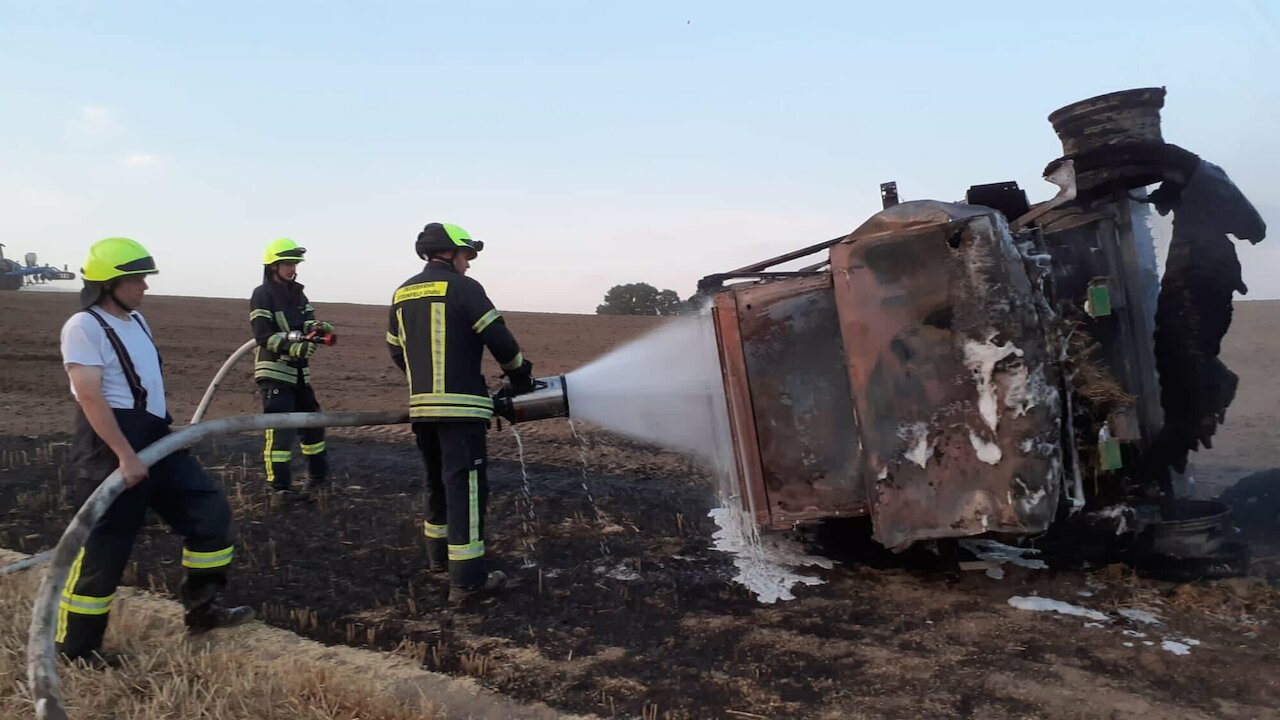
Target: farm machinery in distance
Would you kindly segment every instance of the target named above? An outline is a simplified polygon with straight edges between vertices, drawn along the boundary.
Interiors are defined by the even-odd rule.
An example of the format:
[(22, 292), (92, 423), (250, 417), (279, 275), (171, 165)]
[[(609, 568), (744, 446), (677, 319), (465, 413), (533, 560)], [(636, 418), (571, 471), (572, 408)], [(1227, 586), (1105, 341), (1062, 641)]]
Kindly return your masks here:
[(26, 253), (23, 264), (4, 257), (4, 244), (0, 243), (0, 290), (16, 291), (27, 285), (43, 284), (47, 282), (76, 279), (76, 274), (67, 270), (65, 266), (62, 270), (52, 266), (39, 264), (35, 253)]

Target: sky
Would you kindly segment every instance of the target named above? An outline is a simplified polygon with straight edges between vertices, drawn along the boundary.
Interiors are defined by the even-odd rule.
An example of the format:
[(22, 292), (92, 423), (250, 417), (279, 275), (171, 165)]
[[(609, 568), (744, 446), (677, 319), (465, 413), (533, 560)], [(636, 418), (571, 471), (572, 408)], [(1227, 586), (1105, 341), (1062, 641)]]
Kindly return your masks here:
[[(591, 313), (612, 284), (643, 281), (689, 296), (698, 278), (847, 233), (880, 208), (879, 183), (896, 180), (903, 199), (959, 200), (972, 184), (1016, 179), (1035, 202), (1054, 195), (1038, 173), (1063, 151), (1046, 117), (1055, 108), (1101, 93), (1136, 87), (1166, 86), (1163, 137), (1223, 167), (1279, 233), (1280, 4), (1271, 0), (1059, 3), (453, 2), (0, 2), (0, 237), (10, 258), (36, 251), (42, 261), (77, 269), (96, 239), (123, 234), (143, 242), (161, 265), (152, 293), (246, 298), (260, 279), (261, 250), (273, 237), (288, 236), (309, 249), (300, 275), (313, 301), (385, 304), (396, 286), (421, 268), (410, 246), (427, 221), (456, 222), (487, 246), (471, 271), (503, 310)], [(1280, 298), (1280, 236), (1256, 246), (1238, 245), (1251, 298)]]

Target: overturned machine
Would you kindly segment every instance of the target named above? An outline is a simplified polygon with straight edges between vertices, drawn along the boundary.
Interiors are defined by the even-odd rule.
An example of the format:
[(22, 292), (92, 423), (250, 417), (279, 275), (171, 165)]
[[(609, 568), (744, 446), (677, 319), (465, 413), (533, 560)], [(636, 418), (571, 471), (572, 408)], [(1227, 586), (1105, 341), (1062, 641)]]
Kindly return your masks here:
[[(1246, 293), (1231, 236), (1256, 243), (1266, 234), (1259, 215), (1221, 169), (1162, 139), (1160, 125), (1165, 89), (1144, 88), (1099, 96), (1064, 107), (1048, 117), (1065, 150), (1043, 173), (1059, 190), (1052, 200), (1032, 206), (1015, 182), (972, 186), (962, 202), (899, 201), (894, 183), (881, 186), (884, 209), (848, 235), (702, 280), (698, 290), (712, 302), (741, 493), (760, 528), (778, 530), (834, 517), (870, 516), (876, 541), (897, 550), (923, 540), (983, 535), (1030, 536), (1064, 525), (1101, 524), (1109, 534), (1145, 539), (1155, 552), (1174, 557), (1216, 557), (1225, 551), (1225, 511), (1214, 503), (1179, 497), (1189, 452), (1209, 443), (1236, 391), (1236, 378), (1218, 358), (1220, 342), (1230, 323), (1233, 293)], [(1147, 221), (1150, 205), (1175, 220), (1163, 279)]]

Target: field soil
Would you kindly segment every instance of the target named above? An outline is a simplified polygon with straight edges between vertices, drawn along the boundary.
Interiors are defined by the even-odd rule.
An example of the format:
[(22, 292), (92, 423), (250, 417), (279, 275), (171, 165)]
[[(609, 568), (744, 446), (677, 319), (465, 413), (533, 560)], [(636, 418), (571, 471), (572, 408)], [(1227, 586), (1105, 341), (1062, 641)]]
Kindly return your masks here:
[[(333, 430), (330, 443), (336, 480), (311, 507), (275, 507), (265, 489), (257, 436), (223, 437), (192, 450), (226, 490), (238, 517), (238, 559), (231, 593), (256, 607), (267, 623), (324, 643), (390, 651), (431, 671), (466, 677), (520, 702), (542, 702), (562, 712), (603, 717), (680, 718), (1280, 718), (1280, 634), (1273, 517), (1253, 526), (1256, 560), (1252, 576), (1181, 585), (1140, 578), (1121, 564), (1060, 571), (1005, 567), (1003, 580), (960, 568), (924, 550), (893, 558), (863, 553), (858, 527), (828, 527), (811, 549), (835, 560), (832, 570), (807, 569), (824, 583), (796, 589), (796, 600), (764, 605), (734, 581), (733, 559), (713, 547), (715, 494), (706, 475), (686, 459), (587, 427), (576, 440), (563, 420), (521, 426), (525, 466), (510, 428), (491, 431), (489, 542), (495, 564), (518, 582), (500, 599), (452, 609), (445, 605), (446, 580), (425, 572), (421, 536), (420, 464), (405, 428)], [(74, 295), (0, 292), (0, 546), (28, 553), (52, 546), (70, 517), (66, 435), (73, 408), (59, 361), (57, 335)], [(1241, 376), (1241, 391), (1213, 450), (1194, 457), (1201, 493), (1210, 497), (1249, 473), (1280, 466), (1277, 438), (1280, 303), (1243, 303), (1224, 349), (1224, 361)], [(143, 307), (164, 352), (173, 416), (185, 422), (223, 359), (248, 336), (247, 301), (155, 297)], [(338, 326), (339, 344), (320, 351), (313, 365), (318, 394), (325, 409), (385, 409), (403, 405), (405, 389), (384, 348), (385, 308), (318, 304), (320, 315)], [(564, 373), (656, 326), (654, 319), (510, 313), (510, 322), (539, 374)], [(127, 583), (169, 595), (180, 578), (179, 543), (160, 526), (149, 526), (136, 545)], [(259, 412), (247, 363), (224, 386), (209, 416)], [(1099, 619), (1014, 609), (1014, 596), (1056, 599), (1105, 614)]]

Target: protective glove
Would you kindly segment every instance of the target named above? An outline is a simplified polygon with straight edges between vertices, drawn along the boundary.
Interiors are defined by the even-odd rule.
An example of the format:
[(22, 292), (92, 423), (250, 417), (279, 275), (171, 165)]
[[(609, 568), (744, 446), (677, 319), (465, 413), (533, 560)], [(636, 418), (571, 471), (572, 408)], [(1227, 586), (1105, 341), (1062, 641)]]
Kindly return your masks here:
[(288, 356), (295, 359), (308, 359), (315, 354), (317, 348), (316, 344), (305, 341), (291, 342), (287, 352)]
[(334, 329), (333, 325), (327, 322), (315, 320), (309, 320), (303, 323), (303, 333), (317, 332), (321, 334), (329, 334), (333, 333)]
[(517, 369), (507, 371), (506, 375), (513, 394), (517, 395), (532, 392), (534, 389), (534, 380), (532, 372), (533, 364), (526, 359)]

